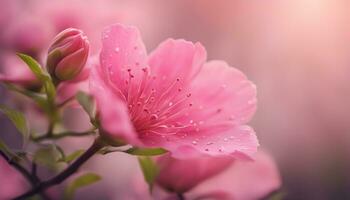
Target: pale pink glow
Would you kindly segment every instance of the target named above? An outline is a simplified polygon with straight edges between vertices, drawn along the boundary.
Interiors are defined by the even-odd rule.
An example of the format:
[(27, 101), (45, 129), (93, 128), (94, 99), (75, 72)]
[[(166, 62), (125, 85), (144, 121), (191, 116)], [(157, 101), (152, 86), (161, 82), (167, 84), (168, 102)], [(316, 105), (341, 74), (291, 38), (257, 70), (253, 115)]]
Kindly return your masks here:
[(3, 65), (5, 66), (0, 73), (0, 82), (11, 83), (20, 85), (27, 88), (36, 88), (40, 87), (41, 83), (40, 82), (26, 65), (23, 61), (14, 54), (3, 54)]
[(136, 28), (116, 24), (108, 27), (104, 30), (102, 38), (103, 47), (100, 56), (100, 66), (93, 69), (90, 83), (92, 92), (96, 99), (102, 126), (110, 137), (124, 140), (130, 144), (149, 147), (162, 147), (172, 152), (173, 156), (180, 157), (189, 157), (204, 154), (215, 156), (220, 155), (230, 155), (238, 157), (249, 157), (256, 152), (258, 144), (254, 131), (244, 124), (249, 121), (256, 109), (256, 88), (241, 72), (222, 61), (213, 61), (206, 63), (206, 52), (203, 46), (199, 43), (194, 44), (184, 40), (177, 40), (169, 39), (162, 43), (148, 57), (144, 45)]
[(18, 172), (11, 166), (1, 157), (0, 158), (0, 186), (1, 184), (0, 191), (0, 200), (5, 200), (13, 198), (18, 195), (25, 191), (26, 191), (27, 187), (26, 181), (19, 172)]

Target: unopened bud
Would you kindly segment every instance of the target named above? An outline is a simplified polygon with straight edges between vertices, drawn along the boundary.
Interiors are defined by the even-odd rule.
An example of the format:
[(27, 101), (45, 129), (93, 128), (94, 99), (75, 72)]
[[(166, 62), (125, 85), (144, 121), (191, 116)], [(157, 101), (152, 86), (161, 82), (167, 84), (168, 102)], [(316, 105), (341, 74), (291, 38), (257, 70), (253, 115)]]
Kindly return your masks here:
[(89, 53), (89, 43), (86, 37), (82, 31), (74, 28), (70, 28), (63, 31), (56, 36), (48, 51), (48, 54), (46, 66), (48, 71), (53, 78), (59, 81), (71, 80), (77, 76), (82, 70), (86, 63)]

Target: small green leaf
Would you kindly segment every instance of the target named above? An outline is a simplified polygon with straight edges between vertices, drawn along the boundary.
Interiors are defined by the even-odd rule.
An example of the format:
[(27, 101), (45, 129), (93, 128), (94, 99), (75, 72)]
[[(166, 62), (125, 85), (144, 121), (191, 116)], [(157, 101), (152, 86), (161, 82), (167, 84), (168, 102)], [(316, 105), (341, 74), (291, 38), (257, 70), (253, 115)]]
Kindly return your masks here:
[(30, 56), (24, 54), (18, 53), (17, 54), (28, 66), (38, 79), (42, 81), (44, 84), (45, 91), (47, 95), (49, 102), (54, 102), (55, 97), (56, 93), (55, 87), (52, 81), (50, 76), (44, 71), (40, 65), (35, 59)]
[(61, 158), (61, 154), (57, 147), (54, 145), (48, 145), (44, 147), (37, 150), (34, 154), (34, 162), (40, 165), (45, 166), (51, 169), (55, 169), (56, 167), (57, 161)]
[(76, 97), (79, 103), (90, 117), (90, 118), (94, 118), (95, 112), (94, 104), (93, 99), (91, 96), (81, 91), (79, 91), (76, 95)]
[(3, 105), (0, 105), (0, 112), (1, 112), (8, 117), (25, 139), (27, 139), (29, 136), (29, 129), (28, 129), (26, 120), (24, 116), (21, 112), (15, 110), (7, 107)]
[(73, 181), (69, 184), (65, 190), (65, 199), (70, 200), (68, 199), (73, 199), (75, 191), (80, 188), (86, 186), (90, 185), (102, 179), (101, 178), (99, 175), (92, 173), (87, 173), (78, 177)]
[(138, 157), (138, 160), (142, 171), (144, 176), (145, 181), (148, 183), (150, 190), (151, 191), (152, 191), (153, 185), (156, 178), (159, 172), (159, 170), (157, 166), (153, 160), (149, 157), (145, 156), (143, 157)]
[(75, 151), (72, 153), (66, 156), (66, 157), (59, 160), (60, 161), (68, 163), (72, 162), (74, 160), (80, 156), (86, 151), (82, 150), (78, 150), (76, 151)]
[(135, 147), (131, 148), (125, 151), (127, 153), (132, 155), (145, 156), (154, 156), (163, 154), (167, 152), (165, 149), (159, 148), (138, 148)]
[(40, 65), (35, 59), (28, 55), (23, 54), (19, 53), (16, 54), (28, 65), (28, 66), (35, 75), (39, 80), (45, 81), (50, 77), (46, 74), (45, 74)]

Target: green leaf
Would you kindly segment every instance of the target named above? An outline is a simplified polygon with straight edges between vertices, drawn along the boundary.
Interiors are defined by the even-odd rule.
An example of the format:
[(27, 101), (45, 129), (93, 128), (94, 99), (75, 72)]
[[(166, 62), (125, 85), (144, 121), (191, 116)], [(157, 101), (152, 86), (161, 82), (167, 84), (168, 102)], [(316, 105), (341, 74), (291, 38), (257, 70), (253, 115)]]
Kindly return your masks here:
[(56, 96), (56, 92), (55, 87), (52, 81), (50, 76), (44, 71), (40, 65), (35, 59), (30, 56), (24, 54), (18, 53), (17, 54), (28, 66), (38, 79), (42, 81), (44, 84), (45, 91), (47, 95), (49, 102), (54, 102), (55, 96)]
[(33, 58), (31, 56), (19, 53), (16, 54), (28, 65), (28, 66), (35, 75), (39, 80), (46, 81), (49, 77), (42, 69), (39, 63)]
[(95, 112), (94, 104), (93, 99), (90, 95), (86, 94), (85, 92), (79, 91), (76, 95), (76, 97), (79, 103), (90, 117), (90, 118), (94, 118)]
[(1, 112), (8, 117), (25, 139), (27, 139), (29, 136), (29, 129), (28, 129), (26, 120), (24, 116), (21, 112), (15, 110), (7, 107), (4, 105), (0, 105), (0, 112)]
[(163, 154), (167, 152), (165, 149), (159, 148), (138, 148), (135, 147), (131, 148), (125, 151), (127, 153), (132, 155), (145, 156), (154, 156)]
[(59, 160), (59, 161), (69, 163), (81, 156), (85, 151), (83, 150), (76, 150), (78, 151), (74, 151), (74, 152)]
[(159, 170), (157, 166), (153, 160), (149, 157), (145, 156), (143, 157), (138, 157), (138, 160), (142, 171), (144, 176), (145, 181), (148, 183), (150, 190), (151, 191), (152, 191), (153, 185), (156, 178), (159, 172)]
[(99, 175), (92, 173), (87, 173), (78, 177), (73, 181), (69, 184), (65, 190), (65, 199), (70, 200), (68, 199), (73, 199), (75, 191), (80, 188), (86, 186), (90, 185), (97, 182), (97, 181), (101, 180), (101, 177)]
[(39, 164), (40, 165), (45, 166), (51, 169), (54, 169), (58, 166), (56, 165), (61, 156), (61, 154), (59, 150), (56, 146), (51, 144), (52, 145), (48, 145), (39, 149), (34, 153), (34, 157), (33, 158), (35, 163)]

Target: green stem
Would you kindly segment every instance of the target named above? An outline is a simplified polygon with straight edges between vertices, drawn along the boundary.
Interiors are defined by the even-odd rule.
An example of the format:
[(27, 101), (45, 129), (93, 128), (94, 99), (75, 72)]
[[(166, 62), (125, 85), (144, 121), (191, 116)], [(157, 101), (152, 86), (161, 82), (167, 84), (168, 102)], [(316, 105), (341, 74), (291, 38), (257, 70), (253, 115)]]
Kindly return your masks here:
[[(30, 184), (34, 187), (40, 182), (40, 179), (35, 175), (36, 176), (32, 176), (30, 172), (25, 168), (23, 166), (16, 162), (12, 159), (7, 156), (4, 152), (0, 151), (0, 155), (6, 160), (8, 164), (12, 166), (25, 177)], [(50, 200), (50, 198), (44, 193), (46, 192), (40, 192), (39, 195), (43, 198), (41, 199)]]
[(78, 132), (70, 131), (54, 134), (49, 135), (47, 134), (41, 136), (33, 137), (32, 138), (33, 141), (35, 142), (39, 142), (45, 140), (52, 139), (56, 139), (54, 140), (60, 139), (66, 137), (80, 137), (90, 135), (95, 133), (96, 129), (93, 129), (82, 132)]
[(97, 138), (90, 148), (74, 162), (68, 167), (59, 174), (56, 176), (46, 181), (38, 183), (37, 185), (27, 192), (15, 198), (14, 200), (23, 200), (27, 199), (32, 196), (43, 191), (44, 191), (52, 186), (57, 185), (64, 181), (65, 180), (73, 174), (88, 160), (96, 153), (102, 148), (106, 145), (105, 144), (100, 138)]

